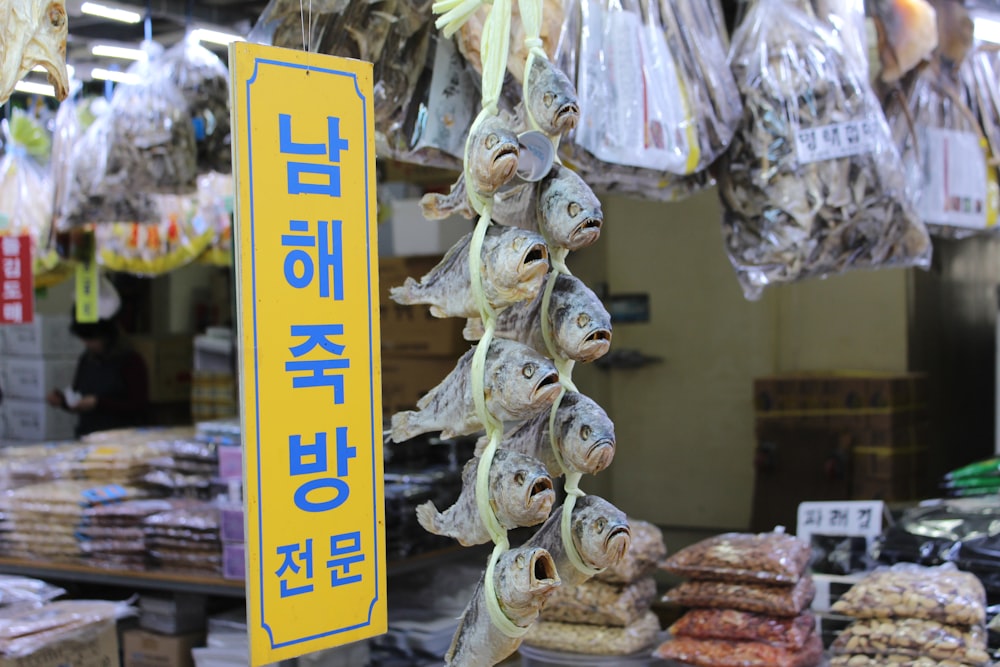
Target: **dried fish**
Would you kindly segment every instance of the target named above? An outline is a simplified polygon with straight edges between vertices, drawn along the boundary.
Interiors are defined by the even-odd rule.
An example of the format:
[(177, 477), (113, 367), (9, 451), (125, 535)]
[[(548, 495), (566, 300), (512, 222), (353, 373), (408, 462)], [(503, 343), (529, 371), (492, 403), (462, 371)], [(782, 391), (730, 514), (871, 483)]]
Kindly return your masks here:
[[(560, 403), (555, 416), (556, 435), (555, 444), (563, 463), (569, 472), (595, 475), (609, 467), (615, 455), (616, 445), (614, 424), (603, 409), (595, 401), (577, 392), (567, 392)], [(553, 452), (549, 427), (550, 415), (545, 413), (523, 423), (507, 433), (500, 444), (500, 451), (506, 450), (520, 452), (543, 462), (553, 478), (561, 476), (563, 471)], [(476, 455), (480, 455), (487, 443), (487, 438), (481, 438), (477, 444)]]
[[(489, 491), (490, 503), (501, 526), (506, 530), (537, 525), (548, 518), (555, 500), (552, 480), (541, 462), (530, 456), (512, 451), (498, 450), (493, 459), (489, 476)], [(481, 459), (473, 458), (466, 463), (462, 474), (463, 485), (461, 495), (453, 506), (442, 512), (438, 511), (433, 502), (429, 501), (417, 507), (417, 520), (428, 532), (455, 538), (463, 547), (489, 542), (491, 537), (479, 514), (476, 498), (477, 469)]]
[[(625, 556), (631, 544), (631, 532), (626, 514), (607, 501), (595, 495), (587, 495), (577, 499), (571, 515), (571, 531), (573, 546), (584, 565), (598, 570), (614, 566)], [(562, 538), (561, 529), (562, 513), (558, 508), (545, 524), (527, 541), (526, 546), (543, 548), (551, 554), (564, 585), (572, 588), (592, 577), (573, 565)]]
[[(508, 551), (501, 555), (494, 571), (494, 587), (501, 611), (517, 626), (528, 627), (536, 620), (544, 601), (560, 586), (560, 578), (551, 555), (543, 548), (522, 547)], [(445, 664), (450, 667), (480, 667), (497, 664), (512, 654), (522, 642), (508, 636), (495, 627), (486, 607), (486, 589), (481, 579), (462, 617), (451, 646), (445, 657)]]
[(41, 66), (47, 71), (49, 81), (54, 87), (56, 96), (60, 101), (68, 95), (69, 79), (65, 60), (68, 31), (67, 13), (64, 0), (5, 0), (0, 6), (0, 103), (6, 102), (13, 91), (15, 84), (36, 66)]
[[(481, 251), (484, 296), (493, 308), (501, 309), (521, 301), (533, 299), (540, 291), (549, 267), (547, 248), (542, 237), (536, 233), (513, 228), (493, 227), (486, 234)], [(436, 317), (477, 317), (479, 312), (471, 287), (469, 254), (472, 236), (471, 232), (453, 246), (438, 265), (419, 281), (408, 277), (404, 285), (390, 289), (390, 297), (398, 303), (406, 305), (431, 304), (430, 313)]]
[[(487, 411), (503, 421), (520, 421), (532, 418), (547, 410), (560, 392), (559, 377), (554, 364), (525, 345), (502, 339), (494, 339), (490, 345), (485, 364), (486, 379), (485, 386)], [(423, 397), (417, 404), (418, 410), (398, 413), (392, 417), (391, 437), (394, 442), (405, 441), (423, 433), (441, 431), (443, 438), (472, 434), (484, 427), (476, 413), (472, 390), (471, 374), (474, 347), (460, 358), (454, 370), (436, 387)]]
[(937, 19), (935, 9), (925, 0), (875, 0), (872, 4), (872, 9), (878, 34), (878, 49), (882, 67), (880, 78), (888, 84), (897, 81), (921, 62), (930, 57), (938, 45)]
[(560, 136), (575, 128), (579, 120), (580, 110), (575, 88), (566, 75), (547, 59), (536, 57), (532, 62), (525, 87), (525, 105), (531, 116), (539, 125), (540, 130), (549, 136)]
[(744, 99), (744, 122), (717, 168), (720, 196), (725, 207), (723, 226), (728, 254), (748, 298), (758, 298), (766, 285), (834, 274), (852, 269), (891, 266), (928, 266), (931, 248), (926, 230), (916, 215), (902, 176), (902, 166), (882, 111), (861, 70), (843, 58), (841, 40), (822, 23), (788, 0), (764, 0), (753, 6), (734, 36), (731, 63)]
[[(555, 347), (554, 351), (559, 357), (585, 363), (595, 361), (609, 351), (612, 336), (610, 315), (596, 295), (580, 280), (570, 275), (562, 274), (557, 277), (550, 300), (547, 316)], [(532, 301), (515, 304), (498, 314), (495, 335), (524, 343), (542, 354), (549, 354), (543, 333), (542, 320), (542, 310), (544, 290)], [(482, 336), (482, 321), (476, 318), (470, 320), (464, 332), (467, 340), (479, 340)]]

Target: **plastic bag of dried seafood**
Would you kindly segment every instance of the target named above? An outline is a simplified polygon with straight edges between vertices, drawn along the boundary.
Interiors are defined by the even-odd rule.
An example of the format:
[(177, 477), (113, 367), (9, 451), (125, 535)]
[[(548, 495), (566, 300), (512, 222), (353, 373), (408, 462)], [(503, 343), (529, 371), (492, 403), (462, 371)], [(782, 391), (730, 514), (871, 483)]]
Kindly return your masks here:
[(988, 144), (976, 117), (965, 101), (956, 68), (939, 56), (903, 79), (901, 87), (889, 93), (886, 102), (886, 113), (891, 123), (894, 137), (901, 155), (907, 184), (915, 198), (918, 212), (933, 235), (958, 239), (993, 227), (997, 224), (996, 173), (988, 168)]
[(200, 173), (213, 172), (229, 173), (231, 169), (231, 146), (228, 78), (228, 69), (221, 59), (203, 46), (189, 34), (186, 38), (166, 51), (153, 65), (155, 76), (161, 77), (178, 88), (186, 102), (193, 125), (197, 149), (197, 165)]
[(730, 148), (718, 164), (719, 192), (725, 208), (723, 227), (727, 251), (748, 299), (759, 298), (763, 288), (771, 284), (832, 275), (852, 269), (929, 265), (931, 242), (907, 192), (900, 159), (882, 110), (867, 80), (865, 65), (844, 57), (845, 48), (838, 35), (792, 0), (762, 0), (752, 6), (733, 37), (730, 62), (744, 101), (743, 122)]
[(1000, 45), (979, 41), (974, 47), (973, 51), (961, 66), (960, 73), (968, 98), (969, 106), (978, 121), (988, 145), (990, 157), (990, 165), (994, 172), (1000, 174)]

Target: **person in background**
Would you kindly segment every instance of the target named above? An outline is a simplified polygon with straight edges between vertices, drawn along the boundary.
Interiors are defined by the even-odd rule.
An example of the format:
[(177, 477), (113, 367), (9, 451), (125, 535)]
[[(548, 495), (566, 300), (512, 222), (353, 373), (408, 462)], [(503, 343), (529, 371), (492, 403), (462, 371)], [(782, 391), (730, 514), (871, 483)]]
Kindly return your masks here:
[(145, 425), (149, 400), (148, 373), (144, 359), (123, 340), (117, 317), (120, 305), (117, 293), (109, 282), (102, 278), (99, 301), (99, 321), (92, 323), (80, 322), (76, 317), (75, 307), (70, 329), (73, 335), (82, 340), (85, 348), (78, 362), (72, 386), (66, 390), (53, 390), (48, 397), (48, 403), (79, 415), (75, 436), (81, 437), (94, 432)]

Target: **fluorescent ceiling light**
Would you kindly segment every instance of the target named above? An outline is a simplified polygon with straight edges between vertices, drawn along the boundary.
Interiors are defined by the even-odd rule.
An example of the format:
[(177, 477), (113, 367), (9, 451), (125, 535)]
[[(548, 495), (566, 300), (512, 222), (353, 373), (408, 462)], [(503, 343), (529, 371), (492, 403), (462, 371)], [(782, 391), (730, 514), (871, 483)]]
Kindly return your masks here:
[(235, 41), (244, 41), (244, 37), (237, 35), (209, 29), (199, 28), (191, 31), (191, 37), (198, 41), (203, 41), (223, 45), (227, 45)]
[(143, 60), (147, 57), (145, 52), (141, 49), (129, 48), (103, 44), (99, 44), (92, 47), (91, 52), (94, 56), (116, 58), (132, 60)]
[(976, 39), (1000, 44), (1000, 21), (983, 17), (978, 17), (974, 19), (974, 34)]
[(134, 73), (130, 73), (117, 71), (113, 71), (102, 68), (94, 68), (91, 73), (91, 78), (102, 80), (107, 80), (119, 83), (136, 84), (140, 82), (140, 77)]
[(29, 94), (35, 94), (53, 97), (55, 96), (55, 91), (52, 85), (26, 81), (20, 81), (15, 84), (14, 89), (17, 91)]
[(80, 8), (82, 13), (126, 23), (134, 24), (139, 22), (142, 18), (140, 14), (136, 12), (122, 9), (114, 8), (92, 2), (84, 2)]
[[(67, 72), (70, 78), (74, 77), (75, 71), (75, 67), (71, 65), (67, 64)], [(47, 73), (47, 70), (43, 66), (39, 65), (35, 67), (30, 71), (42, 73)]]

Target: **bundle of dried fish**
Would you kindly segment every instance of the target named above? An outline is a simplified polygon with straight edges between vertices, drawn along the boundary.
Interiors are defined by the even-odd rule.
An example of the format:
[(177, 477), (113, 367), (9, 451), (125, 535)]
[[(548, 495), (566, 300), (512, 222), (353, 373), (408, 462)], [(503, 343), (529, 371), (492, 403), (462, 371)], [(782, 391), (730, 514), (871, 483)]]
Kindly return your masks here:
[(16, 83), (37, 66), (44, 68), (59, 100), (64, 99), (68, 95), (69, 79), (65, 59), (68, 30), (67, 14), (64, 0), (5, 0), (0, 6), (0, 103), (5, 103), (9, 99)]
[(886, 113), (891, 120), (893, 135), (903, 160), (903, 171), (908, 186), (916, 199), (917, 210), (933, 235), (950, 238), (960, 238), (991, 228), (996, 224), (997, 202), (990, 192), (990, 182), (996, 183), (996, 171), (988, 168), (988, 145), (975, 115), (965, 103), (955, 68), (939, 56), (930, 63), (910, 73), (903, 81), (900, 89), (890, 92), (886, 104)]
[(871, 5), (878, 34), (878, 50), (882, 68), (880, 75), (882, 81), (889, 83), (897, 81), (932, 54), (938, 45), (937, 18), (934, 8), (925, 0), (877, 0)]
[(931, 251), (930, 241), (906, 191), (900, 160), (878, 101), (868, 85), (863, 68), (844, 59), (840, 39), (820, 21), (807, 14), (790, 0), (764, 0), (753, 6), (734, 35), (731, 64), (744, 100), (744, 121), (719, 165), (720, 195), (725, 208), (723, 224), (727, 251), (747, 297), (757, 299), (766, 285), (834, 274), (852, 269), (891, 266), (927, 266)]
[(179, 89), (187, 104), (194, 127), (197, 150), (198, 170), (202, 173), (212, 172), (229, 173), (231, 169), (231, 150), (228, 78), (228, 69), (221, 59), (190, 36), (168, 50), (155, 63), (155, 75), (163, 77)]

